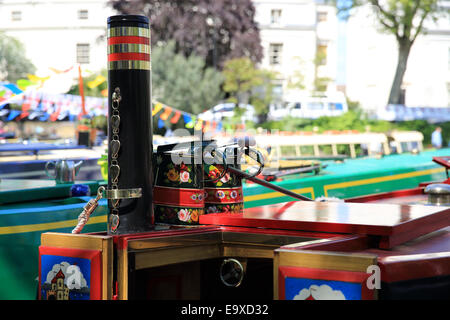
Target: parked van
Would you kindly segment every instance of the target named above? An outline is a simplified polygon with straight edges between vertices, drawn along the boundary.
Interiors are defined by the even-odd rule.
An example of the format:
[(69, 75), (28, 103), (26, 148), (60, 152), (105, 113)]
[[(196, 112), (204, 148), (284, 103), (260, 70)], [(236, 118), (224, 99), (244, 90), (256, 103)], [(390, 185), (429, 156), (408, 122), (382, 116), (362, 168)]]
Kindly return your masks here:
[(283, 103), (275, 105), (271, 105), (269, 113), (269, 119), (274, 120), (279, 120), (288, 116), (300, 118), (306, 118), (315, 119), (322, 116), (338, 116), (348, 111), (348, 106), (344, 94), (340, 92), (337, 92), (333, 94), (320, 96), (307, 96), (296, 94), (286, 95)]
[[(233, 117), (236, 105), (235, 103), (221, 103), (206, 111), (202, 113), (197, 116), (201, 119), (205, 121), (221, 121), (225, 118)], [(254, 106), (249, 104), (245, 105), (246, 104), (242, 104), (238, 107), (245, 109), (242, 116), (242, 121), (252, 121), (256, 122), (257, 120)]]

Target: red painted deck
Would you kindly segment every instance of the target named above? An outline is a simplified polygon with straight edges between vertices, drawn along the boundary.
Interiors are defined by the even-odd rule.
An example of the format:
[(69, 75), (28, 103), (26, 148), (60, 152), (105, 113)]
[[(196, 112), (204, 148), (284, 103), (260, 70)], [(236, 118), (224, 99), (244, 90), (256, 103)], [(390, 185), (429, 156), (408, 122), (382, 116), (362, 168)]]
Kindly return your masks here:
[(298, 201), (245, 209), (243, 214), (208, 214), (200, 217), (200, 224), (206, 224), (290, 230), (370, 235), (381, 236), (379, 248), (390, 248), (431, 232), (450, 225), (450, 208), (431, 206), (387, 204), (347, 203), (337, 202), (310, 202)]

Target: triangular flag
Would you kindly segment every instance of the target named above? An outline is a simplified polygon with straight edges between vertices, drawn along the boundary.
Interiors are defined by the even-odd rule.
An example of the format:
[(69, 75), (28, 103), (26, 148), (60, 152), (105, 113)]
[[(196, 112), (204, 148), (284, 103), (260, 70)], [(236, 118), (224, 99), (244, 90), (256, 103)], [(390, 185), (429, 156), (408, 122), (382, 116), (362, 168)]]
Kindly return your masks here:
[(160, 119), (158, 121), (158, 128), (163, 128), (164, 126), (164, 121)]
[(28, 79), (33, 82), (44, 82), (50, 78), (50, 76), (44, 77), (39, 77), (35, 75), (29, 74), (27, 74)]
[(71, 67), (65, 70), (60, 70), (50, 67), (49, 68), (49, 69), (58, 74), (65, 73), (73, 69), (74, 66)]
[(183, 114), (183, 119), (185, 123), (186, 124), (190, 123), (192, 121), (192, 117), (191, 116), (187, 114)]
[[(13, 84), (9, 83), (10, 84), (3, 84), (2, 86), (8, 89), (14, 94), (19, 94), (23, 92), (20, 88), (17, 88), (19, 87)], [(27, 79), (26, 81), (28, 81)]]
[(21, 114), (21, 111), (17, 110), (10, 110), (7, 120), (10, 121), (14, 119)]
[(205, 121), (205, 123), (203, 127), (203, 132), (206, 132), (210, 130), (210, 121)]
[(101, 84), (106, 81), (106, 79), (103, 75), (99, 75), (93, 80), (88, 82), (87, 85), (91, 89), (96, 87), (100, 85)]
[(177, 123), (179, 120), (181, 116), (181, 112), (180, 111), (176, 111), (175, 115), (174, 115), (170, 121), (173, 124)]
[(191, 117), (189, 123), (188, 121), (187, 123), (185, 119), (186, 125), (184, 126), (187, 128), (194, 128), (196, 118), (194, 115), (192, 118)]
[(203, 121), (199, 119), (196, 124), (195, 126), (195, 130), (202, 130), (202, 127)]
[(161, 103), (157, 103), (154, 107), (152, 112), (152, 116), (154, 116), (162, 109), (163, 105)]
[(165, 111), (160, 115), (160, 119), (164, 120), (164, 121), (168, 119), (169, 116), (172, 112), (172, 108), (170, 107), (165, 107)]

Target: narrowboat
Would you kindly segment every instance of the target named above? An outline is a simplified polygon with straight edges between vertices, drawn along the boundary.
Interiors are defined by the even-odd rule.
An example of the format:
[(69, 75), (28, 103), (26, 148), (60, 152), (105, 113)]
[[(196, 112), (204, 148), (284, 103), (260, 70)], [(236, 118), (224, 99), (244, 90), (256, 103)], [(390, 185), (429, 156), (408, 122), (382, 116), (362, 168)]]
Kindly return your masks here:
[[(180, 299), (225, 301), (234, 300), (249, 301), (274, 299), (301, 300), (349, 300), (450, 298), (449, 239), (450, 209), (445, 201), (424, 204), (360, 203), (329, 199), (318, 201), (299, 195), (302, 200), (240, 208), (232, 212), (222, 207), (242, 202), (240, 183), (243, 177), (259, 180), (242, 171), (238, 164), (225, 162), (215, 168), (203, 158), (203, 149), (188, 145), (184, 150), (174, 149), (170, 154), (173, 163), (167, 163), (162, 155), (168, 156), (167, 150), (160, 150), (160, 160), (152, 157), (152, 142), (148, 135), (151, 124), (149, 85), (151, 75), (149, 49), (144, 46), (141, 54), (131, 54), (126, 50), (135, 46), (116, 45), (137, 42), (149, 45), (149, 20), (142, 16), (119, 15), (108, 18), (108, 35), (109, 125), (108, 184), (84, 208), (72, 233), (48, 232), (42, 234), (39, 249), (39, 281), (38, 298), (46, 300), (71, 300)], [(83, 232), (83, 226), (95, 217), (95, 211), (102, 196), (107, 199), (107, 230), (97, 233)], [(239, 151), (250, 156), (253, 148), (245, 144), (230, 147), (233, 160)], [(201, 206), (216, 202), (222, 205), (220, 212), (201, 212)], [(214, 145), (209, 151), (216, 160), (228, 152)], [(157, 193), (152, 192), (153, 174), (161, 178)], [(194, 169), (199, 165), (208, 168), (207, 178), (202, 181), (197, 179), (204, 170)], [(232, 186), (216, 183), (226, 176), (226, 182), (237, 180)], [(206, 188), (206, 180), (214, 191), (202, 193), (199, 189)], [(404, 173), (394, 173), (382, 179), (393, 182), (392, 176)], [(194, 159), (194, 165), (185, 163), (189, 159)], [(288, 190), (275, 186), (276, 191)]]

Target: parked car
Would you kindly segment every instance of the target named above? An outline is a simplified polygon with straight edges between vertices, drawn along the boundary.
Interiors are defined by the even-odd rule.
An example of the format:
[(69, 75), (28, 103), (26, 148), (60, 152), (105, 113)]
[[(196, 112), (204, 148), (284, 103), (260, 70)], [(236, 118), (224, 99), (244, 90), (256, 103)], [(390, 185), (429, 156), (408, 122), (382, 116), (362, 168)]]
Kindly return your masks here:
[(283, 103), (271, 105), (269, 113), (269, 119), (274, 120), (279, 120), (288, 116), (300, 118), (309, 118), (314, 119), (323, 116), (338, 116), (348, 111), (348, 107), (344, 94), (337, 93), (332, 95), (316, 97), (308, 96), (294, 95), (286, 96)]

